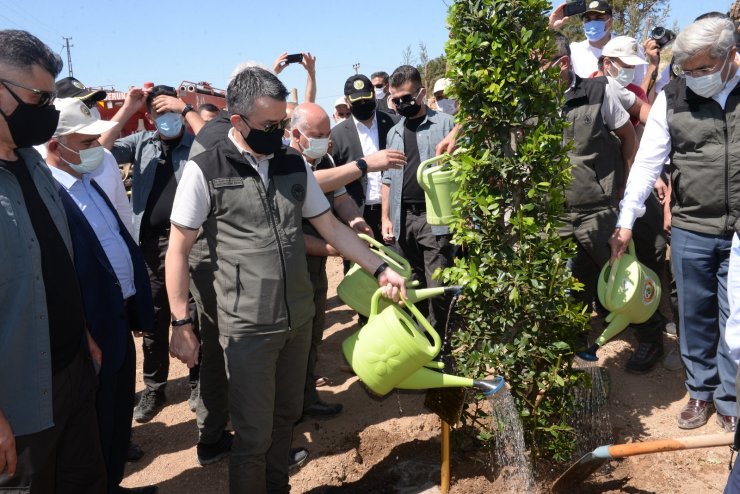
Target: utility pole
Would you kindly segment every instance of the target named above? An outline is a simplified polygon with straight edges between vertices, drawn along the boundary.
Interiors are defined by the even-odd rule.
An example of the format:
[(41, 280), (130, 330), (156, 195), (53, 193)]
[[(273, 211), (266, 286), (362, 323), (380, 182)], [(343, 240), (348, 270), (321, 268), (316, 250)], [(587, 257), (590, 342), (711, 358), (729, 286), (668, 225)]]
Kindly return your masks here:
[(72, 40), (72, 37), (62, 37), (65, 41), (66, 48), (68, 61), (68, 65), (69, 77), (73, 77), (73, 72), (71, 55), (70, 48), (74, 46), (69, 44), (70, 40)]
[(353, 69), (354, 69), (356, 74), (358, 74), (360, 66), (360, 63), (357, 63), (353, 64)]

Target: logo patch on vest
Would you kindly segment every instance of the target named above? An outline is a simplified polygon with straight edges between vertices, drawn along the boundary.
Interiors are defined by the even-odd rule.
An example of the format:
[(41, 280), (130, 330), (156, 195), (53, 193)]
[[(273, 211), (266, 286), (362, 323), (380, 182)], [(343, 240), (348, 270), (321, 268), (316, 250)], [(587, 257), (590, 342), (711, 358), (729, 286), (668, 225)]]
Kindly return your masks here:
[(305, 187), (301, 184), (294, 184), (291, 189), (291, 194), (297, 202), (303, 202), (305, 198), (306, 192)]
[(237, 187), (243, 186), (243, 179), (240, 177), (224, 177), (222, 178), (215, 178), (211, 180), (211, 183), (214, 188)]
[(585, 115), (584, 118), (585, 123), (589, 125), (592, 124), (592, 119), (590, 115)]

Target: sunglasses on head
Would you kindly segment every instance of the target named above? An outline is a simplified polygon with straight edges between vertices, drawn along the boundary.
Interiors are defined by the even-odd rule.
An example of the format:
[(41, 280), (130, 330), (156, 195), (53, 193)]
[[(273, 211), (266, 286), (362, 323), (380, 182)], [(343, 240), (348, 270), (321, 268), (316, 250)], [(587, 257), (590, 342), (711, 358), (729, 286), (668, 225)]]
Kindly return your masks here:
[[(41, 107), (47, 106), (53, 103), (57, 95), (56, 91), (44, 91), (22, 85), (18, 83), (4, 79), (0, 79), (0, 83), (7, 89), (18, 103), (30, 104), (34, 106)], [(20, 98), (8, 85), (9, 85), (24, 89), (31, 92), (39, 97), (38, 101), (35, 103), (27, 103)]]
[(395, 106), (406, 103), (411, 103), (416, 100), (416, 99), (419, 95), (422, 88), (418, 88), (420, 89), (417, 91), (416, 95), (408, 94), (400, 97), (394, 98), (391, 99), (391, 100)]

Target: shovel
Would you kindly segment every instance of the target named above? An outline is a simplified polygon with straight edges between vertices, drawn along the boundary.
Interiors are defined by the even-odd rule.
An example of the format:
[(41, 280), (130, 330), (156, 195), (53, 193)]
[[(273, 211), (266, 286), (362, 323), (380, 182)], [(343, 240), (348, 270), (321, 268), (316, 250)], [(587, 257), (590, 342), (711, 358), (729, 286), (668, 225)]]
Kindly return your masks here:
[(570, 493), (577, 485), (581, 483), (610, 459), (653, 453), (731, 445), (734, 440), (734, 431), (729, 433), (682, 437), (684, 438), (665, 439), (643, 442), (601, 446), (586, 454), (561, 475), (554, 483), (551, 488), (551, 493)]

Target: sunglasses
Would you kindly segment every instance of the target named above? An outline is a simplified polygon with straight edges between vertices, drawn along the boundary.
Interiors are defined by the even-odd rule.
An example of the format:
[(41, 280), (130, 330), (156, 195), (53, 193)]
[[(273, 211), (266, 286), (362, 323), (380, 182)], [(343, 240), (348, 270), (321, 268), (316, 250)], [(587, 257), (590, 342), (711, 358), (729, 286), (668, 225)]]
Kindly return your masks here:
[(400, 97), (394, 98), (391, 99), (394, 105), (398, 106), (399, 105), (406, 103), (411, 103), (416, 100), (416, 99), (419, 95), (422, 88), (419, 88), (419, 89), (416, 94), (417, 95), (408, 94)]
[(382, 83), (378, 84), (375, 84), (374, 87), (380, 89), (384, 87), (385, 85)]
[[(18, 103), (32, 104), (32, 106), (43, 107), (50, 105), (56, 99), (57, 91), (44, 91), (22, 85), (18, 83), (4, 79), (0, 79), (0, 83), (7, 89)], [(20, 98), (8, 85), (14, 86), (29, 91), (38, 96), (39, 100), (35, 103), (27, 103)]]
[(246, 124), (252, 129), (261, 130), (267, 133), (271, 133), (277, 130), (282, 130), (286, 128), (290, 122), (289, 118), (284, 119), (278, 122), (266, 125), (265, 125), (263, 129), (259, 129), (251, 124), (247, 118), (243, 115), (239, 115)]

